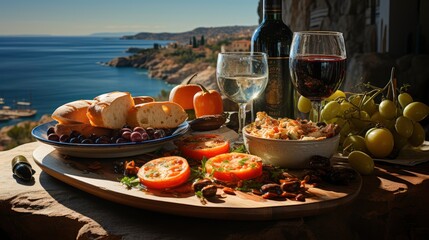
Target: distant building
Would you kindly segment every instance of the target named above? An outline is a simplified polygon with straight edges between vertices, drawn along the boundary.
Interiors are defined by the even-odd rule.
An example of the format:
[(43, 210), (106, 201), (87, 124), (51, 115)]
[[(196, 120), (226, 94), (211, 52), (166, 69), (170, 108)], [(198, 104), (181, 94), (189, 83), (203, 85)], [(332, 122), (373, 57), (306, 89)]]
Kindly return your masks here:
[(229, 45), (222, 45), (221, 48), (221, 52), (246, 52), (250, 51), (250, 40), (234, 40), (236, 41), (232, 41)]

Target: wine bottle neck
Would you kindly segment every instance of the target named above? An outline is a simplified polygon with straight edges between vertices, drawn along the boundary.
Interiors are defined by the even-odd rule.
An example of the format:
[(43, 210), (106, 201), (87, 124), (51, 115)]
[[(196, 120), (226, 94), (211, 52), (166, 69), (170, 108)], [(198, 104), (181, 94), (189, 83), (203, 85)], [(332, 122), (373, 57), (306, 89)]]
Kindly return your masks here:
[(282, 18), (282, 0), (264, 0), (263, 5), (263, 19), (266, 20), (281, 20)]
[(266, 20), (272, 21), (276, 20), (274, 21), (282, 20), (282, 14), (281, 12), (277, 13), (269, 12), (264, 12), (264, 16), (263, 19)]

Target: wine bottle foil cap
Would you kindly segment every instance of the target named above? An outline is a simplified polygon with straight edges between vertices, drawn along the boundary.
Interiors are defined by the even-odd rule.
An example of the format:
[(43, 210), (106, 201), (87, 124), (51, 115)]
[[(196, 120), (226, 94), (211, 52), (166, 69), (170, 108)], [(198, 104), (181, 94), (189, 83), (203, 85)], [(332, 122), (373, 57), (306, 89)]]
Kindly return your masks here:
[(264, 0), (264, 11), (282, 11), (282, 0)]

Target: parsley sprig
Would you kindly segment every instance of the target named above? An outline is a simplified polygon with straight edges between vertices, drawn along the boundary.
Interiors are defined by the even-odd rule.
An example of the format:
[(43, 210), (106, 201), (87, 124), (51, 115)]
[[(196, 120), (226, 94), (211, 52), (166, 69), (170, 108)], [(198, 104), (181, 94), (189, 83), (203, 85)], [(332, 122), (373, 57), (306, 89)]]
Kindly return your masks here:
[(125, 185), (127, 189), (137, 188), (141, 188), (141, 186), (139, 178), (137, 176), (133, 176), (129, 177), (130, 176), (125, 176), (119, 181), (124, 185)]

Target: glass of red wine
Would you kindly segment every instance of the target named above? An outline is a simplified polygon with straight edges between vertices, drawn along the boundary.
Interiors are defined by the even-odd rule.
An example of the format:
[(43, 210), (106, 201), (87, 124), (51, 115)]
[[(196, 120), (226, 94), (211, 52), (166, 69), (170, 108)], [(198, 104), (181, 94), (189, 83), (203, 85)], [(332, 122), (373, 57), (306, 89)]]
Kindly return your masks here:
[(339, 88), (345, 77), (346, 71), (346, 52), (344, 40), (342, 33), (329, 31), (303, 31), (294, 33), (290, 51), (289, 67), (291, 76), (291, 80), (298, 93), (307, 98), (310, 99), (313, 109), (315, 109), (317, 115), (313, 115), (312, 121), (320, 122), (321, 101), (334, 93)]

